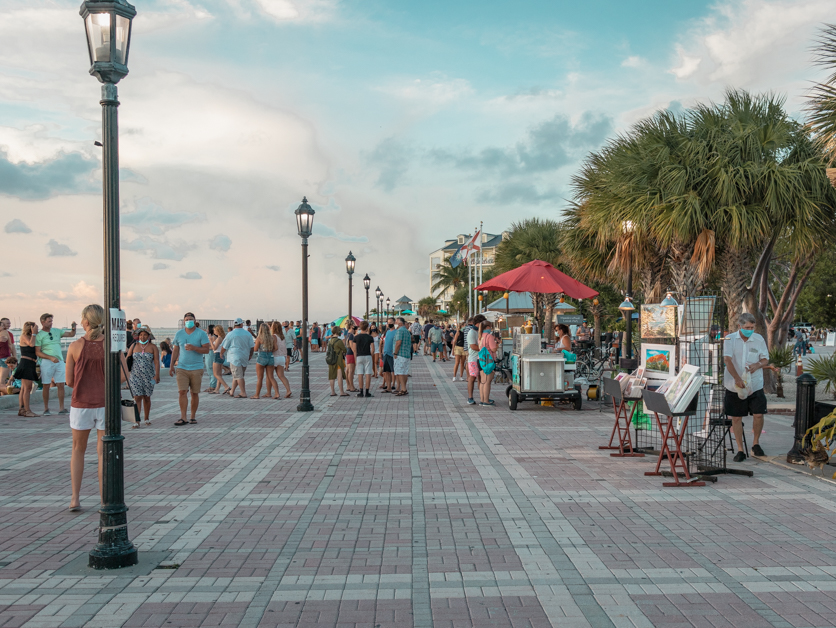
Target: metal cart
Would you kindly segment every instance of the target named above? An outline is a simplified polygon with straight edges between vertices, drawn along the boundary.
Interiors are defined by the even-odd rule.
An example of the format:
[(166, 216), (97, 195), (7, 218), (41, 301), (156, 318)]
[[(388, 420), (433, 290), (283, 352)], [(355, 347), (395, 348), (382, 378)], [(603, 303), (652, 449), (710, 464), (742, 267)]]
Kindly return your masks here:
[(576, 388), (574, 382), (574, 364), (567, 364), (562, 354), (540, 352), (540, 334), (531, 334), (515, 333), (513, 349), (510, 358), (511, 383), (506, 389), (510, 409), (515, 410), (521, 401), (531, 400), (536, 401), (549, 400), (573, 404), (575, 411), (582, 408), (582, 392)]

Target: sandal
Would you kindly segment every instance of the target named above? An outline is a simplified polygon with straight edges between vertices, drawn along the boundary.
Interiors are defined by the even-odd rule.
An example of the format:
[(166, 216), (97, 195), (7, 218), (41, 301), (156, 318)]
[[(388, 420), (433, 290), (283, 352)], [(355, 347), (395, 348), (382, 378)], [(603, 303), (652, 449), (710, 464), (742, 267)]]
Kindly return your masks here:
[(194, 419), (192, 419), (188, 422), (191, 424), (195, 424), (199, 423)]
[(186, 420), (181, 419), (174, 423), (175, 426), (181, 426), (189, 424), (185, 421)]
[(289, 398), (288, 399), (292, 397), (292, 393), (290, 392), (289, 391), (285, 397), (285, 398)]
[(231, 396), (231, 388), (227, 388), (221, 395), (224, 395)]
[(141, 426), (141, 424), (137, 423), (136, 423), (131, 426), (131, 429), (139, 429)]
[(335, 393), (331, 393), (330, 396), (337, 396), (337, 394)]
[(347, 397), (350, 395), (346, 393), (342, 393), (338, 396), (343, 397)]

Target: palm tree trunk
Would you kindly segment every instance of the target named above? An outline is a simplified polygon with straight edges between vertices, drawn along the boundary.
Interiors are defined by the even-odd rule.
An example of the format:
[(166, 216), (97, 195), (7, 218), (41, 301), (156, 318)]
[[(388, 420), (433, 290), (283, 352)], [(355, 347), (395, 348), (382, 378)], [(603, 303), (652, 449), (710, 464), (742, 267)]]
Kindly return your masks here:
[(691, 262), (691, 253), (688, 246), (681, 242), (674, 242), (671, 247), (668, 257), (671, 279), (677, 292), (685, 297), (696, 295), (697, 291), (702, 285), (696, 265)]
[(752, 276), (753, 269), (750, 256), (728, 246), (721, 255), (722, 283), (721, 293), (725, 302), (729, 323), (729, 330), (733, 331), (739, 328), (738, 320), (743, 308), (746, 291)]
[(554, 337), (554, 308), (557, 296), (556, 294), (544, 294), (545, 306), (544, 308), (545, 314), (544, 335), (547, 342), (552, 342)]

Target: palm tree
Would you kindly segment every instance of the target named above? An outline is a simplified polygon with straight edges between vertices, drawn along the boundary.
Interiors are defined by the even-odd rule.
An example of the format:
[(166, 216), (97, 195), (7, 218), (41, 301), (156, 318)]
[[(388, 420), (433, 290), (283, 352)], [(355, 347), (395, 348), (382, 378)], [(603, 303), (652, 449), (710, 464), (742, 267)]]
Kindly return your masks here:
[[(498, 273), (506, 272), (534, 260), (542, 260), (560, 268), (563, 257), (562, 243), (562, 229), (561, 224), (553, 220), (534, 218), (529, 218), (512, 224), (509, 237), (497, 246), (494, 271)], [(553, 338), (553, 317), (557, 294), (543, 294), (541, 295), (532, 295), (535, 306), (535, 315), (540, 323), (547, 339)]]
[(434, 283), (431, 288), (432, 294), (443, 293), (449, 289), (451, 289), (455, 292), (459, 287), (467, 285), (468, 279), (467, 267), (463, 264), (453, 267), (450, 262), (450, 258), (446, 258), (432, 274), (431, 278)]
[(417, 314), (425, 319), (436, 312), (437, 308), (436, 299), (431, 296), (427, 296), (418, 301), (417, 308)]
[(836, 25), (828, 23), (821, 33), (816, 50), (816, 62), (834, 72), (823, 82), (815, 84), (812, 90), (807, 107), (808, 114), (808, 123), (814, 133), (818, 144), (824, 151), (829, 164), (833, 165), (836, 160)]

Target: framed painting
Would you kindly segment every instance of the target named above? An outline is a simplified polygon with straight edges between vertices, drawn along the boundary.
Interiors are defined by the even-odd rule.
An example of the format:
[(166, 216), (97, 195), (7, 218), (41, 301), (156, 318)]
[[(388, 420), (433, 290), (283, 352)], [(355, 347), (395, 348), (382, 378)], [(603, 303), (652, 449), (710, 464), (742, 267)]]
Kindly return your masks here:
[(641, 348), (641, 353), (642, 359), (641, 363), (644, 370), (643, 376), (648, 379), (655, 380), (666, 380), (674, 376), (676, 371), (675, 366), (675, 345), (667, 345), (642, 343)]
[(677, 311), (675, 307), (665, 306), (658, 304), (641, 304), (641, 338), (674, 339), (676, 332), (676, 325)]

